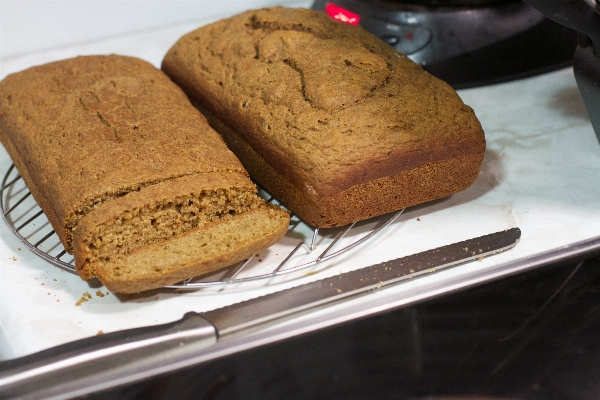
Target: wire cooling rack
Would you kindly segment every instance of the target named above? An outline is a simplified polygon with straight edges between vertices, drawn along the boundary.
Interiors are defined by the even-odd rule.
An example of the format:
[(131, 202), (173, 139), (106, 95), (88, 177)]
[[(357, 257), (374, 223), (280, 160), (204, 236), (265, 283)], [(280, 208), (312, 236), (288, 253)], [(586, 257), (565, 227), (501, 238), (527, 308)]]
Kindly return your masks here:
[[(305, 275), (315, 272), (316, 266), (325, 266), (332, 259), (350, 255), (353, 249), (373, 239), (375, 235), (393, 222), (404, 210), (400, 210), (392, 215), (352, 224), (342, 228), (319, 229), (309, 226), (296, 216), (292, 214), (288, 232), (278, 243), (249, 259), (214, 273), (193, 278), (167, 288), (191, 290), (210, 286), (229, 285), (250, 282), (261, 284), (271, 284), (279, 281), (273, 278), (298, 276), (298, 272)], [(35, 254), (51, 264), (76, 274), (73, 256), (66, 252), (54, 230), (40, 207), (36, 202), (15, 167), (11, 165), (4, 176), (0, 190), (0, 208), (4, 221), (20, 241)], [(266, 191), (260, 189), (258, 194), (269, 202), (281, 205)]]

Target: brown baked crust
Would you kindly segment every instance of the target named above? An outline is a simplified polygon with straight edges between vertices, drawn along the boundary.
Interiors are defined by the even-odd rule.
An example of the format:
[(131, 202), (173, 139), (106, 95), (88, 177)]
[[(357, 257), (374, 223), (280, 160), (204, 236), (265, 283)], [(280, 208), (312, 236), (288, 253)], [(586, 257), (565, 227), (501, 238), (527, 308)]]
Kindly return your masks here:
[(245, 167), (252, 177), (263, 185), (266, 190), (276, 195), (278, 199), (313, 226), (329, 228), (346, 225), (357, 221), (384, 214), (451, 195), (467, 188), (477, 177), (484, 153), (476, 153), (423, 164), (409, 170), (356, 185), (330, 196), (321, 196), (313, 192), (300, 190), (269, 164), (250, 146), (212, 114), (204, 110), (206, 116), (218, 132), (222, 135), (230, 149), (240, 155)]
[[(485, 149), (483, 130), (472, 109), (465, 105), (450, 86), (427, 73), (407, 58), (361, 28), (340, 23), (317, 11), (277, 7), (246, 12), (201, 28), (184, 36), (168, 51), (161, 68), (201, 107), (212, 113), (256, 153), (280, 178), (296, 196), (319, 199), (354, 200), (368, 187), (399, 184), (398, 177), (428, 171), (422, 178), (436, 179), (429, 184), (436, 185), (452, 172), (453, 190), (425, 191), (423, 197), (414, 197), (409, 203), (421, 203), (468, 187), (476, 177)], [(249, 164), (253, 155), (233, 150), (260, 185), (272, 188)], [(321, 221), (348, 220), (331, 214), (319, 219), (309, 218), (295, 206), (291, 209), (312, 225), (321, 226)], [(443, 171), (433, 165), (450, 163), (453, 158), (464, 162), (455, 163), (452, 171)], [(337, 213), (343, 208), (351, 209), (354, 205), (348, 204), (341, 207), (327, 206), (327, 213)], [(371, 215), (370, 206), (365, 205), (364, 219)], [(282, 198), (285, 192), (279, 191), (272, 194)], [(434, 176), (433, 170), (443, 173), (444, 177)], [(394, 189), (390, 187), (383, 191), (391, 193)]]
[(184, 93), (161, 72), (145, 61), (129, 57), (112, 55), (78, 57), (31, 68), (8, 76), (0, 84), (0, 138), (32, 192), (53, 225), (67, 251), (72, 252), (71, 237), (79, 219), (103, 202), (161, 181), (193, 174), (216, 171), (245, 171), (236, 157), (224, 146), (221, 138), (209, 126), (204, 117), (193, 108)]

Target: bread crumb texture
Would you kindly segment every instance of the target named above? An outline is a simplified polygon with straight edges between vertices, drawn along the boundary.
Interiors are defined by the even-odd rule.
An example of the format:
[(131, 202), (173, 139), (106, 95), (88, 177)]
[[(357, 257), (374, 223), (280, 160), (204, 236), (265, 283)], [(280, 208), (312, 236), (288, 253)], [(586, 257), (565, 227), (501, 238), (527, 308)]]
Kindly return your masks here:
[[(405, 56), (361, 28), (334, 21), (323, 13), (305, 9), (277, 7), (259, 10), (252, 10), (198, 29), (184, 36), (168, 51), (161, 68), (188, 93), (240, 159), (253, 178), (283, 201), (308, 222), (317, 226), (336, 226), (452, 194), (469, 186), (477, 175), (485, 149), (484, 133), (472, 109), (465, 105), (450, 86), (427, 73)], [(368, 205), (363, 212), (347, 214), (342, 210), (352, 208), (352, 204), (333, 208), (321, 205), (324, 198), (330, 203), (361, 200), (361, 194), (368, 185), (372, 193), (375, 180), (383, 191), (370, 196), (367, 202), (385, 196), (386, 207)], [(427, 186), (440, 186), (439, 190), (416, 191), (407, 198), (408, 185), (395, 187), (401, 174), (413, 174), (426, 170)], [(449, 171), (436, 164), (461, 157), (463, 161)], [(453, 184), (440, 185), (450, 175)], [(294, 203), (290, 198), (303, 199)], [(436, 168), (443, 176), (432, 172)]]
[[(261, 226), (269, 233), (285, 234), (287, 213), (269, 206), (256, 196), (256, 189), (242, 165), (202, 115), (192, 106), (184, 92), (163, 73), (144, 61), (129, 57), (111, 55), (79, 57), (35, 67), (10, 75), (0, 83), (0, 138), (30, 190), (44, 211), (68, 252), (74, 253), (76, 268), (83, 279), (94, 277), (97, 264), (108, 264), (147, 245), (176, 240), (183, 235), (208, 224), (218, 224), (255, 210), (267, 210), (281, 217)], [(147, 286), (135, 284), (136, 291), (159, 287), (149, 282)], [(167, 253), (163, 254), (166, 263), (178, 262)], [(260, 242), (268, 245), (277, 240), (272, 236), (270, 241)], [(171, 271), (179, 267), (173, 263)], [(133, 271), (130, 280), (135, 280)]]

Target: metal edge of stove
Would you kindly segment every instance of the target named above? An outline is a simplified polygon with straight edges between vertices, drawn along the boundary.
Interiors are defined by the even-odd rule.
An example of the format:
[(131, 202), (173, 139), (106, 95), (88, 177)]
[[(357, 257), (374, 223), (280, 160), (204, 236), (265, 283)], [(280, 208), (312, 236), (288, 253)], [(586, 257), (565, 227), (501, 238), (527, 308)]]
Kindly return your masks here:
[(524, 0), (529, 4), (552, 20), (576, 31), (578, 35), (578, 44), (574, 58), (573, 70), (577, 84), (598, 140), (600, 143), (600, 91), (598, 87), (600, 80), (600, 3), (596, 1), (580, 0), (563, 1), (533, 0)]
[(400, 295), (393, 293), (394, 284), (377, 291), (378, 296), (367, 304), (353, 299), (343, 301), (344, 305), (326, 313), (315, 316), (315, 311), (324, 310), (325, 307), (314, 309), (301, 318), (286, 325), (263, 330), (250, 335), (218, 342), (205, 350), (190, 354), (185, 354), (166, 365), (155, 365), (148, 369), (139, 371), (115, 381), (107, 382), (101, 380), (95, 381), (86, 381), (86, 387), (71, 391), (43, 397), (49, 399), (65, 399), (124, 386), (214, 360), (261, 346), (271, 344), (322, 329), (379, 314), (458, 291), (466, 289), (562, 261), (579, 258), (585, 258), (600, 254), (600, 236), (589, 239), (523, 258), (503, 263), (485, 270), (449, 279)]

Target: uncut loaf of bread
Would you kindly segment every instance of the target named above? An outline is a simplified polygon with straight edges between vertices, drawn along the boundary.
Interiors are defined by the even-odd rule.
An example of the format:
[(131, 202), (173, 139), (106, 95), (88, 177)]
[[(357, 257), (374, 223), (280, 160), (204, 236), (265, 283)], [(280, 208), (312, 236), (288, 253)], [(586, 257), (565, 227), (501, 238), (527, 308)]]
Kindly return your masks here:
[(77, 272), (85, 280), (96, 276), (113, 292), (132, 293), (160, 287), (238, 262), (274, 243), (286, 232), (290, 220), (287, 212), (266, 203), (256, 195), (256, 189), (239, 161), (179, 88), (162, 72), (144, 61), (129, 57), (112, 55), (79, 57), (35, 67), (7, 76), (0, 84), (0, 138), (32, 194), (44, 211), (67, 251), (74, 253)]
[(339, 226), (453, 194), (470, 186), (478, 175), (485, 149), (484, 133), (472, 109), (464, 104), (451, 87), (423, 70), (409, 59), (360, 27), (340, 23), (317, 11), (277, 7), (247, 12), (203, 27), (184, 36), (169, 50), (161, 67), (189, 96), (242, 162), (252, 177), (307, 222), (318, 227)]

